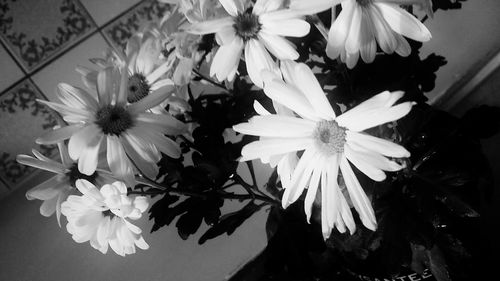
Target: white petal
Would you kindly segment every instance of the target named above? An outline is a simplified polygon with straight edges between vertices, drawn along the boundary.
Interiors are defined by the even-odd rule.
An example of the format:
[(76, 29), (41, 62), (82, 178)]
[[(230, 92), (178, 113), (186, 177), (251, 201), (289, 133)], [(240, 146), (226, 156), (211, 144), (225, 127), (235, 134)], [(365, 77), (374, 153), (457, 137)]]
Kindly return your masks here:
[(333, 59), (339, 56), (341, 52), (341, 50), (345, 49), (345, 42), (349, 33), (352, 18), (354, 10), (354, 4), (352, 1), (348, 1), (343, 4), (343, 8), (339, 15), (332, 25), (329, 32), (328, 36), (328, 40), (326, 52), (328, 56)]
[(280, 81), (271, 81), (265, 85), (264, 92), (268, 97), (292, 110), (302, 117), (315, 121), (319, 121), (321, 119), (310, 104), (302, 92), (301, 92), (296, 88), (289, 84), (286, 84)]
[(234, 17), (238, 15), (239, 12), (243, 12), (243, 5), (241, 1), (242, 0), (219, 0), (220, 3), (228, 13), (229, 14)]
[(234, 21), (232, 17), (227, 17), (223, 18), (191, 24), (186, 31), (193, 34), (197, 34), (199, 35), (215, 33), (221, 30), (226, 27), (232, 26), (234, 23)]
[(317, 115), (321, 118), (327, 120), (331, 120), (335, 118), (335, 114), (326, 97), (321, 86), (310, 68), (306, 64), (300, 63), (295, 65), (293, 73), (294, 73), (293, 80), (295, 81), (295, 85), (299, 88), (308, 100), (312, 106)]
[(361, 39), (360, 35), (362, 26), (361, 24), (362, 20), (362, 9), (360, 5), (355, 5), (351, 20), (351, 23), (348, 35), (346, 39), (345, 48), (346, 52), (349, 54), (353, 54), (359, 51), (360, 47)]
[(312, 207), (315, 200), (318, 188), (319, 187), (320, 177), (323, 172), (325, 163), (325, 159), (321, 157), (317, 160), (317, 162), (316, 166), (314, 169), (312, 173), (311, 177), (306, 196), (304, 202), (304, 208), (308, 224), (309, 222), (310, 224), (310, 219), (312, 212)]
[(112, 98), (114, 94), (114, 83), (115, 85), (113, 69), (112, 67), (108, 67), (103, 70), (99, 71), (97, 78), (97, 91), (99, 100), (98, 101), (100, 105), (105, 105), (110, 104)]
[(351, 235), (355, 232), (356, 228), (356, 225), (354, 220), (352, 214), (351, 210), (345, 198), (340, 189), (338, 189), (338, 194), (340, 201), (340, 212), (341, 218), (338, 219), (342, 219), (344, 224), (346, 225), (349, 230)]
[(282, 198), (282, 207), (287, 208), (290, 204), (294, 202), (299, 198), (306, 186), (309, 182), (310, 178), (319, 157), (319, 154), (315, 148), (311, 147), (310, 149), (306, 149), (298, 162), (291, 179), (290, 186), (286, 188)]
[(275, 20), (271, 18), (267, 18), (264, 20), (261, 19), (262, 25), (262, 32), (265, 32), (269, 34), (292, 37), (302, 37), (308, 34), (310, 30), (310, 26), (308, 22), (304, 20), (300, 19), (287, 19)]
[(143, 250), (145, 250), (149, 249), (149, 245), (146, 242), (142, 236), (140, 236), (139, 239), (135, 240), (135, 245), (139, 248)]
[(242, 151), (242, 155), (245, 160), (250, 160), (262, 158), (267, 157), (274, 155), (303, 150), (313, 145), (314, 141), (310, 138), (278, 138), (274, 139), (269, 139), (256, 141), (249, 144), (243, 147)]
[(160, 89), (152, 92), (142, 99), (136, 102), (129, 105), (128, 110), (131, 114), (135, 114), (143, 112), (151, 108), (159, 105), (169, 97), (175, 91), (175, 87), (173, 85), (169, 87), (163, 87)]
[(77, 108), (84, 110), (97, 110), (98, 104), (95, 98), (85, 91), (79, 88), (77, 88), (65, 83), (59, 83), (58, 86), (57, 91), (59, 99), (69, 107)]
[(344, 0), (316, 0), (312, 1), (300, 0), (292, 0), (290, 4), (290, 9), (299, 11), (300, 12), (305, 15), (309, 15), (318, 13), (326, 10), (332, 7), (333, 7), (343, 1)]
[(373, 23), (374, 31), (377, 41), (384, 52), (389, 54), (393, 53), (397, 46), (397, 41), (394, 35), (394, 31), (390, 27), (377, 7), (373, 7), (370, 11), (370, 18)]
[(338, 191), (339, 189), (338, 183), (339, 163), (339, 154), (334, 154), (328, 158), (328, 162), (326, 168), (326, 173), (327, 185), (322, 185), (322, 193), (326, 195), (326, 200), (327, 206), (326, 210), (322, 210), (322, 212), (327, 211), (326, 217), (328, 221), (328, 226), (331, 230), (333, 228), (337, 220), (339, 205)]
[(125, 134), (122, 139), (122, 143), (127, 154), (138, 168), (144, 175), (151, 179), (155, 179), (158, 174), (159, 170), (157, 165), (144, 159), (142, 155), (141, 156), (142, 151), (135, 142), (131, 143), (131, 139), (130, 136)]
[(87, 147), (89, 143), (95, 142), (99, 135), (102, 135), (97, 125), (93, 124), (81, 128), (81, 130), (73, 134), (70, 139), (68, 145), (68, 152), (71, 158), (75, 161), (79, 158), (83, 150)]
[(283, 1), (284, 0), (257, 0), (254, 6), (252, 11), (255, 15), (259, 15), (268, 12), (274, 11), (282, 7)]
[(411, 47), (405, 38), (401, 35), (396, 33), (397, 34), (394, 34), (396, 39), (398, 43), (398, 45), (395, 51), (398, 54), (401, 56), (405, 57), (410, 55), (411, 53)]
[(261, 73), (265, 70), (276, 71), (277, 67), (275, 63), (267, 51), (264, 47), (261, 42), (255, 39), (251, 39), (245, 43), (245, 59), (247, 71), (250, 78), (255, 85), (261, 88), (263, 87), (263, 81)]
[(26, 192), (26, 198), (29, 200), (39, 199), (40, 200), (47, 200), (55, 197), (62, 191), (65, 186), (68, 186), (68, 183), (59, 180), (58, 176), (55, 176), (39, 184)]
[(411, 111), (412, 107), (415, 103), (413, 102), (405, 102), (389, 108), (381, 108), (377, 110), (370, 111), (364, 112), (360, 114), (351, 114), (349, 117), (351, 118), (341, 118), (342, 122), (339, 121), (339, 125), (347, 127), (350, 130), (358, 132), (389, 122), (397, 120), (407, 115)]
[(93, 184), (88, 181), (84, 179), (77, 179), (75, 183), (77, 189), (84, 195), (94, 199), (95, 200), (99, 202), (103, 202), (104, 198), (98, 189)]
[(155, 38), (149, 38), (144, 42), (143, 42), (139, 51), (136, 59), (136, 63), (135, 67), (137, 72), (141, 73), (143, 75), (149, 75), (153, 70), (155, 66), (159, 59), (162, 47), (159, 40)]
[[(346, 146), (350, 152), (352, 157), (353, 156), (360, 161), (375, 168), (379, 170), (386, 171), (398, 171), (404, 168), (404, 166), (394, 161), (392, 161), (385, 157), (381, 154), (373, 151), (371, 151), (366, 148), (355, 143), (348, 143)], [(351, 162), (351, 158), (346, 155)]]
[(220, 46), (218, 50), (213, 59), (210, 70), (210, 76), (216, 75), (217, 79), (221, 81), (225, 80), (234, 69), (234, 68), (238, 66), (243, 48), (243, 40), (239, 37), (235, 37), (233, 41), (229, 44), (224, 45)]
[(243, 134), (267, 137), (307, 137), (312, 136), (315, 126), (315, 122), (305, 119), (293, 117), (274, 115), (269, 115), (267, 116), (255, 116), (250, 119), (248, 123), (243, 123), (233, 126), (233, 129), (238, 132)]
[(361, 28), (360, 39), (360, 54), (363, 61), (367, 63), (371, 63), (375, 59), (376, 47), (376, 41), (373, 29), (373, 24), (369, 12), (362, 8)]
[(123, 177), (128, 174), (133, 173), (133, 169), (130, 165), (130, 161), (127, 161), (127, 157), (124, 149), (122, 145), (117, 136), (113, 136), (109, 135), (111, 136), (107, 136), (107, 161), (111, 172), (119, 177)]
[(354, 206), (357, 211), (362, 222), (364, 226), (371, 230), (375, 231), (377, 226), (376, 225), (376, 220), (372, 205), (365, 193), (348, 162), (344, 155), (341, 159), (340, 166), (341, 171), (348, 191)]
[(17, 162), (26, 165), (36, 168), (59, 174), (63, 174), (65, 171), (65, 167), (58, 163), (55, 163), (43, 161), (27, 155), (18, 155), (16, 158)]
[(223, 45), (230, 44), (234, 39), (236, 35), (234, 28), (232, 25), (229, 25), (219, 30), (216, 34), (216, 38), (217, 42), (219, 45)]
[(142, 136), (153, 144), (157, 149), (170, 157), (175, 158), (179, 158), (181, 154), (181, 150), (179, 144), (167, 137), (155, 131), (147, 130), (143, 128), (137, 127), (136, 129), (140, 132), (141, 136)]
[(360, 153), (357, 153), (351, 149), (347, 144), (344, 150), (345, 156), (356, 168), (373, 180), (379, 182), (385, 180), (386, 176), (384, 172), (367, 161), (369, 160)]
[(266, 109), (256, 100), (254, 100), (253, 106), (256, 113), (263, 116), (271, 115), (271, 113)]
[(64, 105), (43, 100), (37, 99), (37, 102), (39, 102), (45, 105), (58, 112), (62, 115), (64, 120), (71, 123), (82, 122), (88, 122), (88, 121), (93, 119), (93, 113), (86, 110), (76, 108), (72, 108)]
[(386, 156), (402, 158), (403, 157), (410, 157), (410, 152), (406, 150), (403, 146), (399, 145), (387, 140), (371, 136), (366, 134), (347, 131), (346, 139), (349, 144), (353, 143), (354, 144), (362, 147), (370, 151), (376, 152)]
[(96, 170), (98, 162), (98, 156), (101, 142), (104, 137), (105, 136), (101, 135), (94, 140), (94, 141), (87, 143), (87, 147), (82, 151), (78, 160), (78, 168), (80, 172), (86, 175), (92, 175)]
[(46, 217), (50, 217), (56, 210), (56, 206), (58, 197), (54, 197), (50, 199), (43, 202), (40, 208), (40, 214)]
[(150, 130), (169, 135), (178, 135), (187, 132), (187, 125), (170, 115), (162, 114), (143, 113), (138, 115), (136, 121), (138, 127), (142, 127), (147, 128)]
[(377, 3), (376, 4), (380, 9), (383, 16), (389, 25), (394, 31), (407, 37), (417, 41), (424, 42), (428, 41), (432, 38), (430, 31), (417, 19), (412, 15), (401, 8), (397, 4)]
[(272, 34), (263, 31), (258, 34), (259, 38), (264, 44), (269, 51), (276, 57), (281, 60), (287, 60), (285, 59), (294, 60), (298, 59), (299, 55), (294, 46), (287, 40), (280, 36)]
[(42, 137), (37, 138), (35, 142), (38, 144), (53, 144), (58, 143), (69, 138), (74, 134), (81, 130), (84, 125), (82, 124), (73, 124), (75, 125), (71, 125), (56, 129), (52, 131), (50, 131), (41, 136)]

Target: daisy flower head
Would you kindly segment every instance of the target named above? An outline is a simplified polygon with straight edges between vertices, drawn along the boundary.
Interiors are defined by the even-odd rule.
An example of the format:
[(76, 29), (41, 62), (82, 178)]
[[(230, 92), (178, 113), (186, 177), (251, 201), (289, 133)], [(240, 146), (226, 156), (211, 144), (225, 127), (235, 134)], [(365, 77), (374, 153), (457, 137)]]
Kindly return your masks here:
[(58, 85), (58, 96), (62, 104), (48, 101), (38, 100), (40, 102), (59, 112), (70, 125), (49, 132), (36, 140), (40, 144), (53, 144), (69, 139), (68, 150), (70, 158), (78, 162), (78, 169), (82, 174), (91, 175), (96, 171), (99, 151), (101, 147), (106, 151), (106, 158), (109, 167), (114, 176), (125, 181), (130, 185), (134, 184), (135, 167), (144, 175), (154, 179), (158, 173), (158, 168), (156, 164), (161, 158), (161, 152), (175, 158), (179, 157), (181, 152), (178, 144), (164, 135), (170, 135), (174, 136), (185, 132), (186, 125), (169, 115), (151, 113), (146, 111), (157, 105), (167, 98), (169, 93), (165, 91), (157, 91), (134, 103), (127, 103), (127, 89), (128, 75), (127, 71), (122, 71), (120, 80), (115, 80), (117, 68), (108, 67), (97, 74), (97, 94), (93, 95), (82, 89), (62, 83)]
[(232, 0), (219, 0), (228, 14), (226, 17), (192, 24), (187, 31), (196, 34), (208, 34), (215, 33), (217, 42), (220, 46), (213, 58), (210, 70), (210, 76), (216, 76), (219, 81), (227, 79), (231, 82), (236, 74), (241, 55), (244, 51), (246, 67), (249, 77), (255, 85), (262, 87), (263, 83), (260, 75), (262, 70), (276, 70), (277, 66), (269, 52), (281, 61), (287, 59), (294, 60), (300, 57), (295, 48), (284, 36), (301, 37), (309, 34), (310, 26), (299, 14), (283, 7), (284, 0), (258, 0), (251, 6), (252, 1)]
[(122, 256), (135, 253), (135, 246), (141, 249), (146, 250), (149, 246), (142, 237), (140, 228), (130, 222), (129, 219), (134, 220), (140, 219), (142, 215), (147, 209), (149, 204), (146, 197), (142, 196), (131, 197), (127, 196), (127, 190), (126, 185), (122, 182), (117, 181), (111, 184), (106, 184), (99, 190), (95, 185), (84, 179), (76, 180), (76, 188), (83, 194), (80, 196), (70, 195), (67, 200), (62, 204), (61, 209), (62, 213), (68, 219), (67, 229), (77, 243), (90, 242), (91, 246), (105, 254), (109, 247), (117, 254)]
[[(405, 37), (421, 42), (429, 41), (432, 37), (430, 31), (419, 20), (398, 5), (405, 5), (418, 4), (428, 11), (432, 12), (430, 0), (338, 0), (332, 2), (341, 3), (342, 10), (330, 28), (326, 52), (329, 57), (334, 59), (340, 56), (341, 61), (346, 63), (349, 68), (353, 68), (357, 63), (360, 56), (364, 62), (369, 63), (373, 62), (377, 49), (377, 44), (384, 53), (391, 54), (395, 52), (401, 56), (408, 56), (411, 52), (411, 48)], [(297, 0), (291, 3), (291, 9), (301, 10), (305, 12), (317, 12), (328, 7), (327, 3), (333, 1), (319, 0), (314, 9), (307, 5), (306, 1)]]
[(79, 179), (85, 179), (96, 184), (103, 184), (113, 180), (110, 173), (104, 170), (98, 169), (91, 175), (85, 175), (79, 172), (77, 163), (70, 158), (68, 152), (67, 147), (64, 142), (59, 142), (58, 146), (60, 154), (61, 163), (53, 160), (45, 156), (36, 150), (31, 151), (35, 157), (27, 155), (18, 155), (16, 160), (21, 164), (44, 170), (55, 174), (54, 176), (27, 191), (26, 196), (28, 200), (32, 200), (36, 199), (44, 201), (40, 208), (40, 213), (44, 216), (48, 217), (56, 213), (56, 217), (60, 227), (61, 205), (71, 193), (75, 191), (75, 181)]
[(364, 226), (372, 230), (376, 230), (376, 218), (370, 201), (365, 193), (352, 169), (351, 164), (374, 181), (383, 181), (386, 176), (384, 171), (399, 171), (403, 166), (386, 157), (409, 157), (409, 153), (404, 147), (387, 140), (371, 136), (362, 131), (403, 117), (411, 110), (413, 103), (407, 102), (393, 105), (403, 96), (403, 92), (382, 92), (338, 116), (334, 112), (313, 73), (306, 65), (290, 62), (285, 65), (283, 73), (285, 80), (270, 79), (264, 83), (264, 91), (269, 98), (294, 112), (294, 116), (274, 114), (253, 117), (248, 122), (234, 126), (235, 131), (249, 135), (259, 136), (260, 140), (248, 144), (242, 150), (242, 161), (257, 159), (270, 159), (271, 157), (304, 151), (294, 168), (291, 172), (290, 181), (285, 187), (282, 203), (284, 208), (298, 199), (307, 187), (304, 207), (309, 221), (312, 207), (319, 186), (321, 193), (321, 215), (322, 229), (325, 239), (330, 236), (332, 230), (335, 226), (340, 232), (345, 232), (346, 226), (352, 234), (355, 230), (355, 224), (347, 201), (339, 188), (338, 179), (341, 174), (345, 183), (348, 195)]

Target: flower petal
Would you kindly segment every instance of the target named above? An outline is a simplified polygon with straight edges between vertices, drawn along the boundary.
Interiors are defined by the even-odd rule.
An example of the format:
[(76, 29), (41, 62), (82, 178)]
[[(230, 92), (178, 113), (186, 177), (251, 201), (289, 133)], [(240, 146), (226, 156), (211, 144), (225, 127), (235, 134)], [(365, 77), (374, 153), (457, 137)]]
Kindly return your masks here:
[(255, 39), (251, 39), (245, 43), (245, 59), (247, 71), (250, 78), (255, 85), (261, 88), (263, 87), (263, 83), (262, 74), (263, 70), (277, 71), (277, 67), (275, 63), (267, 51), (264, 47), (261, 42)]
[(292, 110), (296, 113), (302, 117), (315, 121), (319, 121), (321, 119), (314, 110), (304, 95), (296, 88), (289, 84), (286, 84), (281, 81), (271, 81), (265, 84), (264, 91), (268, 97)]
[(429, 41), (432, 37), (430, 31), (417, 19), (412, 15), (400, 7), (396, 4), (380, 3), (376, 3), (377, 7), (380, 8), (381, 13), (389, 25), (394, 31), (407, 37), (417, 41), (424, 42)]
[(326, 10), (333, 7), (343, 1), (344, 0), (318, 0), (310, 1), (298, 0), (294, 0), (296, 1), (291, 1), (290, 5), (290, 9), (295, 10), (301, 12), (301, 14), (308, 15), (315, 14)]
[(122, 178), (129, 174), (133, 174), (133, 167), (129, 164), (132, 164), (128, 160), (124, 149), (118, 137), (110, 134), (107, 138), (107, 161), (111, 172), (121, 178)]
[(65, 167), (58, 163), (46, 162), (30, 156), (21, 154), (16, 157), (17, 162), (22, 164), (25, 165), (40, 169), (59, 174), (64, 174), (65, 170)]
[(188, 27), (186, 31), (193, 34), (197, 34), (199, 35), (215, 33), (221, 30), (226, 27), (232, 26), (234, 23), (234, 21), (232, 17), (225, 17), (223, 18), (196, 23), (195, 23)]
[(71, 125), (56, 129), (48, 132), (43, 135), (34, 141), (38, 144), (43, 144), (45, 145), (58, 143), (70, 138), (72, 135), (80, 131), (84, 125), (82, 124), (74, 124), (72, 125)]
[(367, 157), (362, 157), (365, 156), (361, 153), (358, 153), (352, 150), (349, 145), (346, 145), (344, 149), (345, 157), (359, 170), (373, 180), (379, 182), (385, 180), (386, 176), (384, 172), (368, 161), (371, 160)]
[(410, 157), (410, 152), (406, 150), (403, 146), (399, 145), (387, 140), (375, 137), (362, 133), (358, 133), (350, 131), (347, 131), (346, 140), (349, 145), (353, 144), (354, 145), (364, 148), (369, 151), (372, 151), (386, 156), (402, 158), (403, 157)]
[(293, 117), (274, 115), (269, 115), (267, 116), (255, 116), (250, 119), (248, 123), (243, 123), (233, 126), (233, 129), (238, 132), (243, 134), (267, 137), (294, 137), (296, 138), (312, 136), (314, 130), (316, 126), (315, 122), (305, 119)]
[(227, 12), (229, 14), (234, 17), (236, 17), (238, 14), (239, 13), (243, 12), (243, 2), (242, 4), (241, 0), (219, 0), (220, 3)]
[(145, 111), (149, 109), (159, 105), (175, 92), (175, 86), (169, 86), (163, 87), (157, 90), (152, 92), (142, 99), (136, 102), (129, 105), (127, 109), (130, 113), (134, 115)]
[(28, 200), (32, 200), (36, 199), (41, 200), (47, 200), (55, 197), (61, 192), (64, 187), (70, 185), (66, 182), (60, 180), (56, 175), (43, 182), (34, 187), (26, 192), (26, 197)]
[(239, 63), (244, 44), (242, 39), (239, 37), (235, 37), (233, 41), (229, 44), (224, 45), (220, 46), (215, 55), (212, 62), (210, 70), (210, 76), (216, 76), (219, 81), (222, 81), (226, 79), (232, 71)]
[(264, 43), (265, 47), (276, 57), (281, 60), (294, 60), (298, 59), (299, 55), (294, 46), (287, 40), (280, 36), (272, 34), (263, 31), (258, 34), (260, 40)]
[(266, 32), (266, 33), (275, 35), (293, 37), (302, 37), (308, 34), (310, 30), (310, 25), (307, 21), (300, 19), (295, 18), (274, 20), (272, 17), (265, 17), (265, 20), (261, 19), (262, 25), (262, 32)]
[(314, 141), (310, 138), (275, 138), (271, 139), (267, 139), (263, 140), (255, 141), (244, 146), (241, 153), (243, 157), (244, 161), (263, 158), (268, 157), (273, 155), (282, 154), (290, 152), (300, 151), (305, 149), (313, 145)]
[(283, 1), (284, 0), (257, 0), (253, 8), (252, 12), (256, 15), (261, 15), (261, 14), (269, 12), (274, 11), (282, 7)]
[(94, 139), (86, 144), (86, 147), (82, 151), (78, 160), (78, 169), (80, 173), (84, 174), (89, 176), (93, 174), (96, 170), (98, 162), (98, 156), (101, 142), (104, 137), (103, 135), (100, 135)]
[(285, 190), (282, 199), (282, 207), (287, 208), (290, 204), (294, 202), (299, 198), (309, 181), (318, 159), (319, 155), (318, 151), (313, 147), (309, 148), (311, 149), (306, 149), (297, 164), (296, 168), (294, 169), (290, 184)]
[(377, 226), (376, 221), (375, 215), (371, 203), (365, 193), (348, 162), (345, 156), (343, 156), (340, 161), (340, 168), (348, 191), (354, 206), (364, 226), (373, 231), (375, 231)]

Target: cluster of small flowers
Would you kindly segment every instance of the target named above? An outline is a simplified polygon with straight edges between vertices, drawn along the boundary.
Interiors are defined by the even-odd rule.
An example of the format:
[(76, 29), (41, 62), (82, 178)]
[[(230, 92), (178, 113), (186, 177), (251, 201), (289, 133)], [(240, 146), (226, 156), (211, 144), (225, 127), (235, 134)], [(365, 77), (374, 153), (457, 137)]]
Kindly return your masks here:
[[(92, 59), (99, 70), (78, 67), (87, 90), (64, 84), (58, 85), (58, 96), (63, 104), (40, 101), (61, 114), (68, 125), (57, 128), (36, 140), (40, 144), (59, 144), (62, 163), (58, 163), (33, 150), (35, 158), (25, 155), (17, 156), (20, 163), (54, 172), (56, 176), (29, 191), (27, 198), (44, 200), (40, 212), (48, 217), (56, 211), (59, 222), (61, 213), (68, 218), (67, 230), (77, 242), (87, 242), (105, 254), (109, 245), (116, 253), (123, 255), (135, 252), (135, 246), (145, 250), (148, 246), (141, 235), (141, 230), (126, 219), (139, 219), (148, 206), (145, 196), (127, 196), (127, 186), (134, 186), (138, 173), (154, 180), (159, 173), (157, 163), (163, 153), (176, 159), (182, 153), (174, 137), (183, 134), (189, 137), (189, 127), (172, 116), (172, 108), (176, 114), (190, 112), (185, 87), (190, 83), (192, 70), (206, 59), (210, 65), (210, 75), (221, 81), (232, 81), (237, 74), (242, 53), (250, 80), (273, 101), (275, 113), (271, 113), (256, 101), (254, 107), (257, 114), (248, 121), (233, 127), (236, 132), (261, 137), (243, 148), (241, 162), (259, 159), (276, 167), (285, 191), (282, 200), (283, 208), (296, 201), (307, 187), (304, 207), (309, 221), (313, 203), (319, 190), (321, 194), (321, 219), (324, 238), (328, 238), (335, 227), (341, 232), (356, 230), (350, 207), (355, 208), (364, 226), (376, 230), (376, 219), (371, 203), (351, 168), (351, 164), (374, 181), (384, 181), (386, 171), (398, 171), (404, 167), (392, 158), (409, 157), (409, 151), (390, 141), (368, 135), (364, 130), (399, 119), (411, 110), (413, 102), (395, 103), (403, 96), (402, 92), (383, 92), (336, 117), (321, 86), (307, 65), (295, 62), (300, 57), (295, 46), (284, 37), (304, 37), (311, 29), (305, 17), (342, 5), (342, 10), (329, 29), (326, 53), (331, 58), (339, 57), (350, 68), (355, 66), (360, 56), (367, 63), (374, 61), (378, 44), (383, 52), (408, 56), (412, 50), (403, 36), (419, 41), (428, 41), (431, 36), (423, 24), (398, 5), (418, 4), (430, 11), (430, 0), (256, 0), (159, 0), (174, 5), (174, 9), (159, 22), (148, 26), (129, 40), (124, 53), (110, 52), (105, 59)], [(218, 45), (213, 56), (206, 56), (197, 49), (202, 35), (213, 33)], [(344, 194), (339, 187), (341, 177), (348, 191)]]

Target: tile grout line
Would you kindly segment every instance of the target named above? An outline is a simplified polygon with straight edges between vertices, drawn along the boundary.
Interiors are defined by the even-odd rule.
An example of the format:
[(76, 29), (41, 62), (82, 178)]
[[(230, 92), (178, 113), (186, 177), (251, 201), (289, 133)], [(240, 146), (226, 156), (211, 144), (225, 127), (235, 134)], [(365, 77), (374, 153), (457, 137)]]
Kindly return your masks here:
[[(83, 8), (88, 15), (94, 25), (95, 29), (90, 32), (79, 39), (73, 42), (68, 47), (52, 57), (52, 58), (36, 67), (32, 72), (28, 73), (21, 66), (15, 57), (10, 51), (9, 49), (4, 46), (3, 40), (0, 40), (0, 42), (9, 55), (21, 69), (25, 77), (23, 77), (12, 84), (2, 91), (0, 93), (0, 97), (7, 93), (11, 90), (17, 86), (23, 81), (27, 79), (30, 79), (35, 75), (41, 71), (47, 66), (55, 61), (72, 50), (85, 41), (96, 34), (99, 33), (110, 47), (113, 48), (113, 46), (110, 42), (108, 38), (102, 33), (102, 30), (118, 19), (125, 15), (137, 7), (145, 1), (142, 0), (128, 8), (101, 26), (98, 26), (93, 18), (82, 3), (78, 0), (76, 0)], [(45, 94), (42, 92), (43, 96), (47, 98)]]

